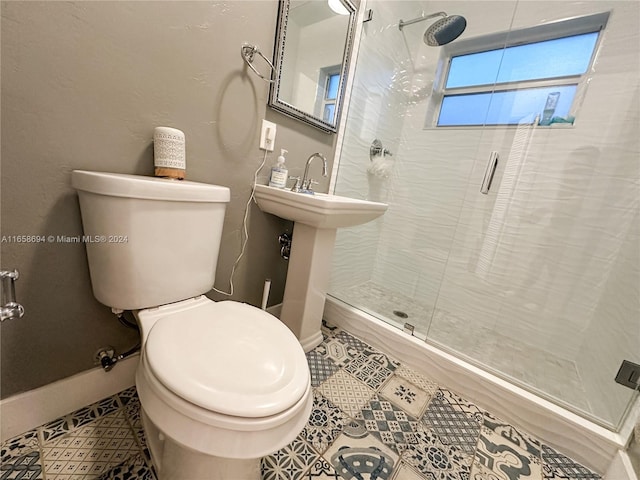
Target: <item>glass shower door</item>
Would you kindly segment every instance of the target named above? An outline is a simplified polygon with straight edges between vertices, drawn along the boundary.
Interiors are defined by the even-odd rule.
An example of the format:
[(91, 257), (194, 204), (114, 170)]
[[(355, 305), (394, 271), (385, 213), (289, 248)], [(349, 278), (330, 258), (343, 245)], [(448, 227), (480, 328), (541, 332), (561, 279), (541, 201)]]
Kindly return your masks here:
[[(441, 72), (444, 48), (427, 47), (422, 41), (423, 23), (397, 30), (398, 21), (452, 6), (375, 0), (366, 3), (376, 15), (364, 26), (335, 188), (337, 194), (387, 202), (390, 207), (383, 217), (366, 225), (338, 231), (329, 295), (394, 325), (413, 325), (416, 336), (615, 430), (634, 394), (612, 380), (623, 358), (640, 364), (640, 227), (637, 208), (640, 200), (639, 85), (637, 6), (636, 2), (496, 2), (456, 1), (454, 13), (466, 16), (469, 29), (451, 48), (468, 38), (474, 46), (482, 36), (507, 31), (503, 47), (515, 33), (557, 19), (597, 16), (612, 11), (593, 69), (589, 69), (588, 87), (574, 90), (578, 98), (572, 111), (562, 112), (566, 91), (544, 91), (540, 118), (525, 118), (520, 124), (438, 127), (433, 86)], [(480, 192), (489, 161), (498, 156), (494, 178), (486, 194)], [(373, 139), (379, 139), (389, 155), (369, 155)], [(495, 83), (488, 89), (505, 91), (504, 98), (513, 94)], [(495, 103), (481, 111), (487, 120)]]
[[(636, 30), (623, 19), (638, 7), (617, 1), (598, 53), (609, 61), (596, 63), (590, 74), (588, 89), (581, 92), (583, 102), (576, 111), (575, 126), (523, 124), (508, 130), (485, 127), (464, 200), (426, 340), (459, 355), (605, 426), (618, 427), (635, 393), (613, 382), (622, 359), (640, 362), (640, 266), (640, 223), (638, 215), (640, 197), (638, 86), (638, 48), (615, 49), (615, 41)], [(515, 12), (512, 32), (548, 16), (549, 2), (520, 2)], [(605, 9), (596, 3), (553, 2), (555, 9), (560, 5), (567, 17), (588, 16)], [(495, 151), (500, 158), (489, 193), (480, 192), (488, 160)]]
[[(398, 30), (398, 22), (444, 9), (444, 5), (427, 5), (423, 2), (394, 2), (372, 0), (366, 6), (376, 11), (373, 20), (365, 24), (358, 56), (335, 190), (337, 194), (388, 202), (390, 208), (381, 219), (355, 228), (339, 230), (335, 248), (330, 295), (401, 328), (406, 324), (413, 326), (415, 336), (425, 338), (429, 326), (465, 196), (467, 183), (472, 171), (483, 134), (481, 127), (467, 131), (434, 128), (425, 124), (432, 106), (431, 90), (438, 66), (441, 49), (424, 45), (423, 35), (430, 22), (417, 23)], [(515, 3), (487, 2), (500, 11), (493, 19), (495, 28), (504, 31), (509, 29)], [(377, 138), (389, 154), (370, 156), (370, 144)], [(465, 14), (474, 1), (456, 3), (456, 13)]]

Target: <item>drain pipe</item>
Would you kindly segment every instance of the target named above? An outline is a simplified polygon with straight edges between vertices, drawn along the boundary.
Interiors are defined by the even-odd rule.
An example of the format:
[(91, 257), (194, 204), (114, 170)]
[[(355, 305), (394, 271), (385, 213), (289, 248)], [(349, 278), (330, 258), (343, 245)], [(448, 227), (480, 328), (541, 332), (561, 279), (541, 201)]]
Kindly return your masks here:
[[(101, 347), (94, 356), (94, 364), (102, 367), (104, 371), (108, 372), (114, 367), (117, 362), (124, 359), (137, 352), (141, 349), (141, 344), (139, 341), (134, 347), (120, 354), (116, 354), (115, 348), (111, 346)], [(129, 328), (139, 330), (137, 324), (129, 321), (124, 317), (124, 310), (112, 309), (112, 311), (117, 317), (120, 322), (121, 323)]]

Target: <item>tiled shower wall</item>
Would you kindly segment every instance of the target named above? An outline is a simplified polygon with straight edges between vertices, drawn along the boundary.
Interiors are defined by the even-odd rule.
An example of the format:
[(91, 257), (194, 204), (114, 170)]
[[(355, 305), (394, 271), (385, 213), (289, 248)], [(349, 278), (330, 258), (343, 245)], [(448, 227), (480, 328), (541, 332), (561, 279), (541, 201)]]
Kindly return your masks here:
[[(638, 134), (639, 71), (638, 2), (501, 2), (406, 2), (370, 1), (366, 7), (374, 10), (374, 20), (365, 24), (335, 192), (389, 202), (389, 210), (379, 221), (338, 232), (331, 291), (368, 280), (411, 296), (423, 304), (434, 305), (467, 321), (474, 328), (487, 328), (577, 364), (594, 415), (615, 425), (629, 399), (629, 392), (612, 381), (622, 358), (638, 361), (638, 325), (640, 272), (637, 246), (640, 240), (638, 212), (640, 171)], [(437, 130), (424, 128), (440, 50), (425, 46), (421, 39), (428, 22), (398, 29), (397, 22), (439, 11), (464, 15), (469, 23), (464, 38), (610, 10), (611, 15), (590, 81), (572, 128), (502, 128)], [(480, 195), (479, 186), (491, 151), (499, 152), (500, 160), (490, 195)], [(371, 163), (368, 153), (371, 140), (378, 137), (394, 155)], [(435, 320), (429, 335), (437, 340), (440, 325)], [(429, 319), (419, 326), (426, 332)]]

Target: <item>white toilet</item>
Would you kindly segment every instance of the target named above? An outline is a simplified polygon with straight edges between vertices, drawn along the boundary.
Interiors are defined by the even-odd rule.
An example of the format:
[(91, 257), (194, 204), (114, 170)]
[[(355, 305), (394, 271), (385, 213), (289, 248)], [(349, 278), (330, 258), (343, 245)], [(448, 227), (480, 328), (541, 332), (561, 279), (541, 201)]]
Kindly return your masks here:
[(135, 311), (141, 332), (142, 352), (136, 375), (136, 384), (141, 403), (143, 424), (151, 455), (161, 480), (256, 480), (260, 478), (260, 457), (276, 451), (291, 442), (303, 429), (309, 417), (313, 399), (306, 357), (296, 337), (275, 317), (253, 306), (233, 301), (215, 302), (204, 296), (213, 286), (226, 205), (230, 197), (229, 188), (186, 181), (175, 181), (149, 177), (73, 170), (72, 185), (78, 192), (93, 292), (100, 302), (115, 309)]

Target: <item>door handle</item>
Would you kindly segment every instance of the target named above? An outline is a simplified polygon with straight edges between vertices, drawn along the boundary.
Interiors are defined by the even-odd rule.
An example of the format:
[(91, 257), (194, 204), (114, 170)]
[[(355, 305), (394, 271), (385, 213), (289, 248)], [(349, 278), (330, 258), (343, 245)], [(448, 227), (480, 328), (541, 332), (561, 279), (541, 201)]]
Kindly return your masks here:
[(492, 151), (489, 160), (487, 164), (480, 190), (481, 194), (488, 194), (494, 176), (498, 161), (499, 155), (498, 151)]

